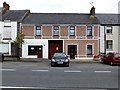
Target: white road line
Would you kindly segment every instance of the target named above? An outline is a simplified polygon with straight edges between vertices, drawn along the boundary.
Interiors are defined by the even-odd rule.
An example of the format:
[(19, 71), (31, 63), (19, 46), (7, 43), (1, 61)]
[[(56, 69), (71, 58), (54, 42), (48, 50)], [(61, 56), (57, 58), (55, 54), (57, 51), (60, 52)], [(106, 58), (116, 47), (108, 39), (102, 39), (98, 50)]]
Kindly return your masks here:
[(63, 72), (74, 73), (78, 73), (83, 71), (73, 70), (66, 70)]
[(31, 71), (43, 72), (48, 72), (50, 70), (33, 70)]
[(23, 87), (11, 86), (0, 86), (0, 88), (5, 88), (10, 89), (8, 88), (19, 89), (44, 89), (44, 87)]
[(0, 69), (0, 71), (16, 71), (16, 69)]
[(95, 71), (93, 72), (102, 73), (110, 73), (112, 71)]

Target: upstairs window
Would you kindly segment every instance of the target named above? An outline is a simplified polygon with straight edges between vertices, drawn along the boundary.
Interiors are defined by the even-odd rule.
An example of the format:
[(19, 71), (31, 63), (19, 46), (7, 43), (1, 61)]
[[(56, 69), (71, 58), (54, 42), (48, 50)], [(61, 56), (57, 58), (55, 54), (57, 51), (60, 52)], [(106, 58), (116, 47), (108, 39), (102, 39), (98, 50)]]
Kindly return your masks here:
[(106, 32), (107, 34), (111, 34), (112, 32), (112, 26), (107, 26), (106, 28)]
[(41, 34), (41, 26), (36, 26), (36, 36), (40, 36)]
[(70, 26), (70, 36), (75, 36), (75, 26)]
[(87, 36), (92, 36), (92, 26), (87, 26)]
[(54, 26), (53, 29), (53, 35), (55, 36), (59, 36), (59, 26)]

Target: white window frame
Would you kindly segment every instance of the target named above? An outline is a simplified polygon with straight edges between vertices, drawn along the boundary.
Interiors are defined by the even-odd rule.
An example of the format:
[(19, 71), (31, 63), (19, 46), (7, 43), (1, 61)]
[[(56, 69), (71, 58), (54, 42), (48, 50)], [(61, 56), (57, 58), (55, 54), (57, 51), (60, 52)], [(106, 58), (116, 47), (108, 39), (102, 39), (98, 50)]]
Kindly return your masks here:
[(94, 44), (89, 43), (87, 44), (86, 45), (86, 55), (89, 55), (87, 52), (88, 49), (87, 48), (88, 45), (92, 45), (92, 54), (90, 55), (94, 55)]

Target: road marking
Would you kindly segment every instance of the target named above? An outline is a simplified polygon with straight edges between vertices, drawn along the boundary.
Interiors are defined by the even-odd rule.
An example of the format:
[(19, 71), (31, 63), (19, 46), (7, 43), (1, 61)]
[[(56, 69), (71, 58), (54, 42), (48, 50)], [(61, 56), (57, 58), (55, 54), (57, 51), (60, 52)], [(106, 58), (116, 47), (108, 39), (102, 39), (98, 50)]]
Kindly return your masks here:
[(16, 71), (16, 69), (0, 69), (0, 71)]
[(83, 71), (75, 70), (66, 70), (63, 72), (67, 72), (70, 73), (68, 72), (73, 73), (78, 73)]
[(43, 72), (48, 72), (50, 70), (33, 70), (31, 71)]
[[(15, 89), (26, 89), (26, 90), (30, 89), (34, 89), (47, 90), (58, 90), (56, 89), (60, 90), (64, 90), (63, 89), (68, 90), (70, 89), (71, 90), (71, 88), (61, 88), (61, 89), (59, 88), (52, 88), (40, 87), (23, 87), (11, 86), (0, 86), (0, 88), (7, 89), (12, 89), (10, 90)], [(108, 90), (106, 89), (78, 89), (81, 90)]]
[(112, 71), (95, 71), (93, 72), (102, 73), (110, 73)]
[(11, 88), (16, 89), (44, 89), (44, 87), (23, 87), (11, 86), (0, 86), (0, 88), (13, 89)]

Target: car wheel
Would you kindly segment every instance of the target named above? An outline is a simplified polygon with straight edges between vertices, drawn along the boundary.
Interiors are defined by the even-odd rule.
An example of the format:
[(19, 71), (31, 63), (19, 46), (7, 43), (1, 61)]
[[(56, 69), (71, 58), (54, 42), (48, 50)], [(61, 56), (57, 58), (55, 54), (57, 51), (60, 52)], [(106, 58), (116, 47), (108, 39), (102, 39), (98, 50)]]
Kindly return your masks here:
[(104, 64), (104, 62), (105, 61), (101, 60), (101, 63)]
[(66, 67), (69, 67), (69, 64), (66, 64)]
[(110, 62), (110, 65), (113, 66), (115, 64), (112, 62)]
[(54, 65), (54, 63), (51, 63), (51, 67), (55, 66)]

